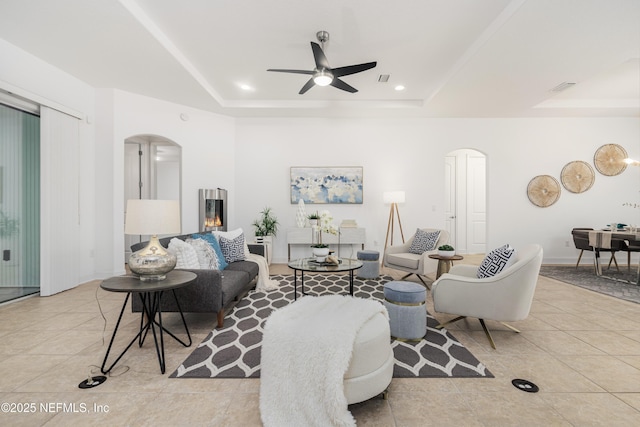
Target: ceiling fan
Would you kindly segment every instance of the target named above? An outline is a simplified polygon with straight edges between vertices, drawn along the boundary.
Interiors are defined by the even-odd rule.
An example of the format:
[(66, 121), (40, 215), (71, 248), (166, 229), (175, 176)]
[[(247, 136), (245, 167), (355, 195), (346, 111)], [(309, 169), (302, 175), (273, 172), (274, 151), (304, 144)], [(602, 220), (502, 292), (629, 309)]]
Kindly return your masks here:
[(318, 31), (316, 36), (322, 47), (318, 43), (310, 42), (314, 57), (316, 66), (313, 70), (274, 69), (269, 69), (266, 71), (300, 74), (306, 74), (312, 76), (301, 89), (299, 94), (303, 94), (315, 85), (322, 86), (330, 85), (339, 89), (352, 93), (358, 92), (358, 90), (341, 80), (340, 77), (357, 73), (373, 68), (377, 65), (377, 62), (372, 62), (335, 68), (331, 68), (324, 53), (324, 43), (329, 40), (329, 33), (325, 31)]

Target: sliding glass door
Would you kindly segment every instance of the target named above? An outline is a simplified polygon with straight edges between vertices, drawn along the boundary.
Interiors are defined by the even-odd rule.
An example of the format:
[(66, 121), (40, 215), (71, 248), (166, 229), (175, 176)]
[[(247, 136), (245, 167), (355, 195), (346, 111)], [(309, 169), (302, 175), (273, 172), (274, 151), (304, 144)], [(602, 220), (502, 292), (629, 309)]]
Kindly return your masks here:
[(40, 118), (36, 115), (28, 113), (0, 104), (0, 289), (0, 302), (39, 292), (40, 286)]

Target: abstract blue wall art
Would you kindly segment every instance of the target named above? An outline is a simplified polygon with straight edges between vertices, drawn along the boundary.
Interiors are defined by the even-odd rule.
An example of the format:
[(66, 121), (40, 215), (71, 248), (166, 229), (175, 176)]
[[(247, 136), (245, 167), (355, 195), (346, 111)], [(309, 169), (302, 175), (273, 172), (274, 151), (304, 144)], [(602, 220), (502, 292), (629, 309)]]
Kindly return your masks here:
[(290, 179), (291, 197), (291, 203), (295, 204), (301, 199), (307, 204), (363, 204), (363, 167), (291, 167)]

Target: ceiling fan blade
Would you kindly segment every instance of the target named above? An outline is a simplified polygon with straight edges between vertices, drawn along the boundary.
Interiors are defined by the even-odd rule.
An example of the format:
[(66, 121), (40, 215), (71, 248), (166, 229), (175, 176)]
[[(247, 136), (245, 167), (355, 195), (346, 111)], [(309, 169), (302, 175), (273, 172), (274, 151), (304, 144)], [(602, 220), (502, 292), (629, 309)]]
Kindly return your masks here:
[(266, 71), (277, 72), (290, 73), (301, 74), (305, 74), (310, 75), (314, 74), (314, 71), (302, 70), (282, 69), (269, 69)]
[(335, 77), (339, 77), (353, 74), (361, 72), (373, 68), (377, 65), (377, 62), (372, 62), (360, 64), (342, 67), (332, 69), (332, 73), (333, 73)]
[(310, 42), (312, 48), (316, 66), (319, 69), (323, 68), (330, 69), (328, 61), (322, 49), (319, 44), (314, 42)]
[(331, 86), (333, 86), (339, 89), (352, 93), (354, 93), (358, 92), (358, 90), (336, 77), (331, 83)]
[(316, 84), (315, 83), (312, 77), (311, 79), (309, 79), (301, 89), (299, 92), (301, 95), (305, 93)]

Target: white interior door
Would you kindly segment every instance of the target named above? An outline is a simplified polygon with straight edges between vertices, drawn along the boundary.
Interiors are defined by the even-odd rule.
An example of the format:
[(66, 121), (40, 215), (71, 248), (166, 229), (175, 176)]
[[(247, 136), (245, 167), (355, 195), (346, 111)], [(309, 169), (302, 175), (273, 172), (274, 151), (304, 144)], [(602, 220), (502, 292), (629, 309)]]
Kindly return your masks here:
[(445, 229), (450, 232), (450, 244), (455, 247), (457, 252), (462, 254), (469, 253), (486, 253), (486, 157), (476, 150), (462, 149), (449, 153), (445, 158), (445, 203), (444, 214)]
[(457, 239), (456, 226), (456, 156), (445, 156), (445, 203), (444, 210), (445, 230), (449, 232), (450, 236), (449, 243), (456, 248), (458, 247), (456, 240)]
[(467, 253), (486, 253), (486, 159), (484, 155), (476, 152), (467, 154), (467, 227), (468, 231), (467, 236)]

